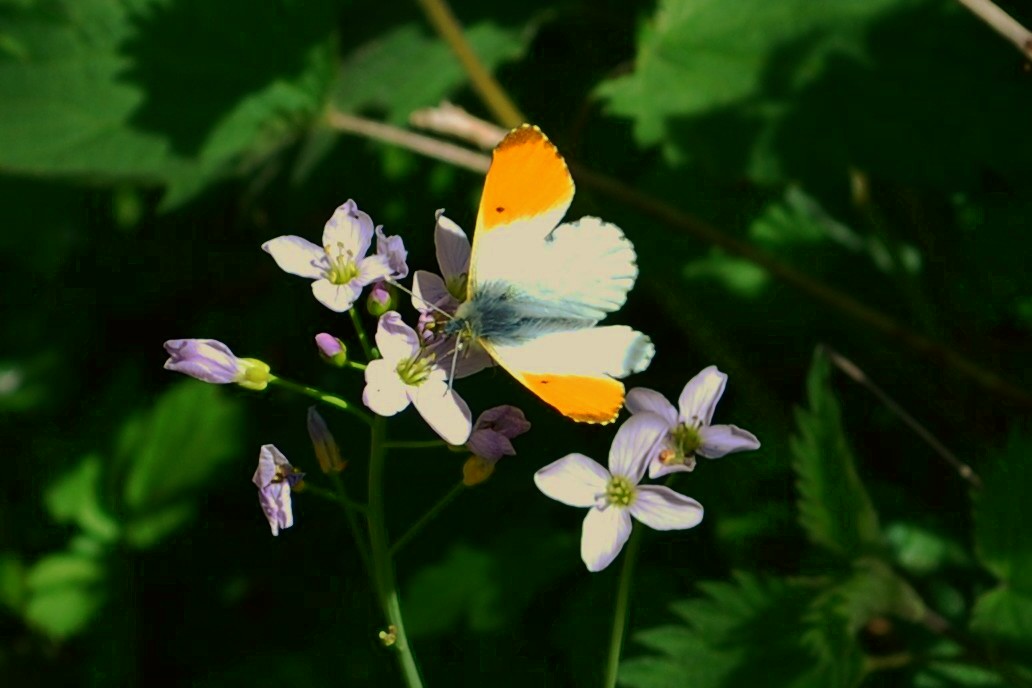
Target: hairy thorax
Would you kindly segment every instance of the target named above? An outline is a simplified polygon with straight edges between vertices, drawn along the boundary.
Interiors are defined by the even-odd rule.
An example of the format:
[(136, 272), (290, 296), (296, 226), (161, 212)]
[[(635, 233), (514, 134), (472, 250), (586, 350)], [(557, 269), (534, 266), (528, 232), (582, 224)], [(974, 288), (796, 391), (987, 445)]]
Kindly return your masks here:
[(461, 304), (455, 314), (455, 318), (445, 325), (444, 330), (446, 334), (474, 340), (483, 340), (499, 344), (514, 344), (532, 339), (546, 333), (591, 327), (595, 321), (571, 317), (552, 303), (523, 293), (514, 287), (491, 282), (479, 286), (470, 300)]

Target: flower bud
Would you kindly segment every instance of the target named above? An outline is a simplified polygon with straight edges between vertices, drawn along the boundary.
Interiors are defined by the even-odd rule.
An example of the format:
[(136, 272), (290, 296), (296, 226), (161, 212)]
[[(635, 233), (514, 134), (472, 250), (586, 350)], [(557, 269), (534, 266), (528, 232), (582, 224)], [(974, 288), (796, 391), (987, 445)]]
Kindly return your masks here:
[(337, 367), (341, 367), (345, 366), (348, 360), (347, 355), (347, 348), (343, 341), (327, 333), (320, 333), (315, 336), (315, 341), (321, 358), (326, 362)]
[(341, 459), (339, 447), (321, 415), (314, 406), (309, 408), (307, 419), (307, 428), (321, 471), (326, 474), (338, 473), (344, 469), (346, 462)]
[(270, 378), (270, 367), (258, 359), (238, 359), (225, 344), (216, 340), (206, 339), (181, 339), (165, 341), (164, 346), (170, 357), (164, 365), (165, 369), (176, 371), (206, 382), (216, 384), (236, 383), (243, 387), (254, 390), (261, 390), (266, 387)]
[(372, 287), (367, 300), (367, 308), (369, 313), (376, 318), (393, 309), (392, 308), (394, 300), (390, 290), (385, 283), (379, 282)]
[(485, 481), (493, 474), (497, 461), (472, 454), (463, 465), (463, 484), (469, 487), (477, 485)]

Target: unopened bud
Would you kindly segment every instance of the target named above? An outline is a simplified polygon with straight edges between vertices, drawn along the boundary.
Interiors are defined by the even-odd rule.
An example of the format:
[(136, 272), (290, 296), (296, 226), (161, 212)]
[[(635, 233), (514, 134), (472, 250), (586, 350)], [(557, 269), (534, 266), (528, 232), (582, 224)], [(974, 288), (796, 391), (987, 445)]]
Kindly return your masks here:
[(321, 358), (326, 362), (337, 367), (344, 367), (347, 363), (347, 348), (343, 341), (327, 333), (320, 333), (315, 336), (315, 341)]
[(340, 450), (335, 440), (323, 419), (314, 406), (309, 408), (307, 419), (307, 428), (321, 471), (326, 474), (338, 473), (344, 469), (346, 462), (341, 459)]
[(471, 455), (463, 465), (463, 484), (469, 487), (477, 485), (485, 481), (491, 476), (495, 469), (496, 461), (484, 458), (476, 455)]
[(390, 290), (385, 283), (381, 282), (373, 286), (369, 294), (367, 301), (367, 308), (369, 313), (375, 317), (379, 317), (392, 309), (394, 300)]

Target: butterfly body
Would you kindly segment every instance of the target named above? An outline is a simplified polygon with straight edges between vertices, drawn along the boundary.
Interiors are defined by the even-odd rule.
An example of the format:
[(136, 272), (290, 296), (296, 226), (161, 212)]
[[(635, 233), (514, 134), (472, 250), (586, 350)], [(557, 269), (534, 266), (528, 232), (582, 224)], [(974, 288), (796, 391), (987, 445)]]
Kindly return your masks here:
[(634, 248), (618, 227), (591, 216), (560, 224), (574, 194), (573, 180), (560, 153), (538, 128), (525, 125), (512, 131), (497, 147), (485, 183), (472, 248), (466, 298), (444, 330), (466, 344), (476, 344), (536, 395), (575, 421), (607, 423), (615, 419), (624, 402), (624, 388), (618, 379), (647, 368), (655, 351), (648, 337), (625, 326), (597, 326), (602, 319), (622, 306), (638, 275)]

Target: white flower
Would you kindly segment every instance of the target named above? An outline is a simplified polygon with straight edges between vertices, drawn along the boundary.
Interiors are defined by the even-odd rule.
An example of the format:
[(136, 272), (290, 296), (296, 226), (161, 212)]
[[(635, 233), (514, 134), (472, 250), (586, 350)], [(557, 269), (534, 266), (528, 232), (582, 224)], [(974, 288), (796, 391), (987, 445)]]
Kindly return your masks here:
[(658, 415), (666, 423), (666, 434), (649, 467), (649, 477), (653, 479), (672, 472), (692, 471), (695, 465), (695, 454), (712, 459), (736, 452), (759, 449), (760, 443), (752, 433), (733, 425), (711, 425), (715, 408), (723, 393), (727, 382), (727, 375), (710, 365), (692, 378), (685, 386), (679, 398), (677, 409), (658, 392), (644, 388), (635, 388), (629, 391), (626, 398), (626, 408), (633, 414), (645, 413)]
[[(442, 329), (449, 315), (453, 315), (466, 297), (471, 248), (470, 242), (464, 232), (456, 223), (445, 216), (443, 209), (437, 211), (434, 239), (438, 264), (443, 277), (421, 269), (414, 273), (412, 305), (420, 314), (418, 330), (423, 339), (440, 357), (442, 366), (450, 368), (451, 362), (443, 359), (452, 355), (458, 342), (455, 336), (444, 336)], [(458, 353), (455, 371), (455, 378), (464, 378), (493, 365), (491, 357), (476, 342), (464, 342)]]
[(391, 311), (381, 316), (375, 338), (382, 358), (369, 362), (365, 372), (366, 387), (363, 392), (363, 403), (380, 416), (392, 416), (405, 409), (411, 403), (439, 436), (451, 445), (463, 445), (471, 434), (471, 414), (467, 405), (455, 391), (449, 389), (446, 371), (438, 365), (433, 352), (421, 346), (419, 338), (415, 331), (402, 321), (399, 313)]
[(702, 521), (703, 507), (698, 502), (663, 486), (638, 484), (644, 475), (646, 465), (667, 431), (665, 420), (653, 414), (643, 413), (630, 418), (621, 426), (613, 440), (609, 455), (609, 471), (583, 454), (571, 454), (537, 471), (534, 478), (537, 486), (545, 495), (570, 506), (590, 508), (582, 525), (581, 556), (589, 571), (595, 572), (606, 568), (617, 556), (630, 535), (632, 526), (631, 517), (656, 530), (671, 530), (692, 528)]
[(312, 289), (316, 299), (333, 311), (344, 312), (351, 308), (365, 286), (388, 277), (401, 277), (397, 269), (404, 266), (404, 258), (389, 240), (397, 237), (383, 237), (382, 244), (383, 253), (367, 256), (375, 230), (371, 217), (358, 209), (354, 201), (350, 199), (335, 211), (324, 227), (321, 247), (301, 237), (295, 236), (280, 236), (263, 244), (262, 248), (273, 257), (279, 267), (287, 272), (313, 280)]

